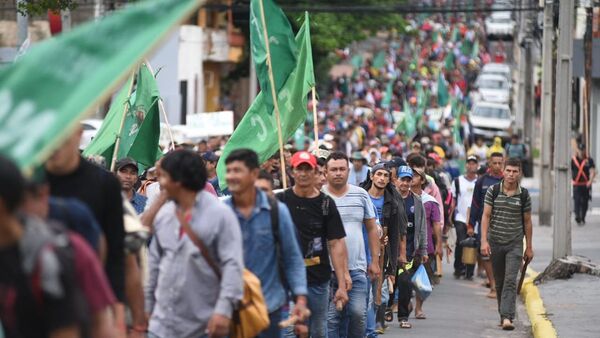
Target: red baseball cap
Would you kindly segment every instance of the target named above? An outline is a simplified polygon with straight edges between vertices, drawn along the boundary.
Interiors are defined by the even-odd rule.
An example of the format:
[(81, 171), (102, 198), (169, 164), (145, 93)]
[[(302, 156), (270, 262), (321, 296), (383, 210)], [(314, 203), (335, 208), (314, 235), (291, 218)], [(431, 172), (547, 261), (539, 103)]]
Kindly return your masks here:
[(304, 151), (298, 151), (292, 156), (291, 160), (291, 164), (293, 168), (297, 168), (300, 164), (305, 163), (309, 164), (313, 169), (317, 167), (317, 162), (316, 157), (308, 152)]

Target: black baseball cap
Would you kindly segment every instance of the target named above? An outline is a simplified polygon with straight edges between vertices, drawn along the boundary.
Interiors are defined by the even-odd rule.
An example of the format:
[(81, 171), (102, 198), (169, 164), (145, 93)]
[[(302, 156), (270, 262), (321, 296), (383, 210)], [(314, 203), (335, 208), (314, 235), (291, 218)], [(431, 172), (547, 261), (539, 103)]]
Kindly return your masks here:
[(120, 159), (116, 163), (115, 169), (118, 171), (127, 166), (132, 166), (137, 170), (135, 171), (139, 171), (139, 167), (137, 163), (138, 162), (133, 159), (128, 157)]

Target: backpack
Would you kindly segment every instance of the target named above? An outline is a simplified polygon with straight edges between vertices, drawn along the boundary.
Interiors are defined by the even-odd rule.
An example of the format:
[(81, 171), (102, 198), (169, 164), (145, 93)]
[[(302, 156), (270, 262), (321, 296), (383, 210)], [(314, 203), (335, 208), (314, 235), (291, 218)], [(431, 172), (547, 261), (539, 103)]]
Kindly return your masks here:
[[(32, 296), (39, 315), (44, 315), (44, 292), (53, 291), (60, 293), (65, 292), (56, 286), (57, 279), (63, 289), (77, 288), (74, 251), (71, 242), (71, 235), (68, 230), (61, 225), (53, 222), (47, 223), (35, 219), (27, 218), (22, 220), (26, 226), (24, 235), (20, 244), (21, 262), (22, 270), (29, 281), (28, 289)], [(76, 305), (80, 310), (85, 308), (80, 291), (76, 291), (75, 299)], [(87, 319), (84, 314), (80, 313), (78, 320), (85, 326)], [(50, 265), (43, 269), (43, 264), (48, 261)], [(43, 285), (48, 285), (50, 289), (45, 289)], [(87, 330), (86, 326), (81, 329)], [(58, 263), (55, 267), (54, 262)]]
[[(524, 208), (527, 198), (529, 194), (527, 189), (522, 187), (521, 188), (520, 198), (521, 210), (521, 214), (523, 229), (525, 232)], [(500, 183), (497, 183), (492, 186), (492, 203), (494, 203), (500, 192)], [(493, 206), (492, 209), (493, 211)]]

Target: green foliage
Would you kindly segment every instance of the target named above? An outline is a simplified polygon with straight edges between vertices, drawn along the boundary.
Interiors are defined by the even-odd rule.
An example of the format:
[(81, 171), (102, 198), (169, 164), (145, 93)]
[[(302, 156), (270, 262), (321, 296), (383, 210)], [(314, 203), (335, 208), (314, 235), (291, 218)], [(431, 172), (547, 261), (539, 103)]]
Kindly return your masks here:
[[(338, 61), (330, 55), (337, 49), (343, 49), (355, 41), (361, 41), (381, 30), (395, 30), (401, 33), (405, 32), (406, 23), (401, 14), (391, 13), (367, 13), (355, 12), (353, 13), (309, 13), (311, 17), (311, 25), (313, 56), (315, 67), (315, 74), (319, 88), (323, 89), (329, 81), (328, 74), (329, 69)], [(405, 0), (328, 0), (322, 4), (331, 5), (349, 6), (372, 5), (397, 5), (407, 1)], [(303, 5), (312, 6), (317, 6), (320, 1), (308, 0), (296, 0), (292, 1), (276, 1), (280, 5), (292, 4), (299, 7)], [(301, 16), (296, 13), (287, 13), (296, 30), (302, 23), (295, 19)]]
[(27, 1), (20, 2), (17, 7), (18, 12), (24, 15), (31, 15), (29, 16), (45, 14), (49, 9), (54, 12), (59, 12), (62, 10), (70, 9), (71, 10), (77, 7), (76, 0), (25, 0)]

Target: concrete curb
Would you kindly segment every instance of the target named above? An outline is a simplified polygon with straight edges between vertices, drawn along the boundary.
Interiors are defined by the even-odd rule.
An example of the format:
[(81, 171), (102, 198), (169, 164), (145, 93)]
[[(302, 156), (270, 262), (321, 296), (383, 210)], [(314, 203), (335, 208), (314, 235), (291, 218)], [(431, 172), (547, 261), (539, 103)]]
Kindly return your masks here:
[(546, 314), (546, 310), (537, 287), (533, 282), (534, 278), (539, 274), (529, 268), (527, 272), (527, 277), (524, 281), (520, 294), (525, 304), (528, 316), (531, 324), (533, 337), (536, 338), (553, 338), (557, 337), (557, 333), (552, 323), (548, 318)]

